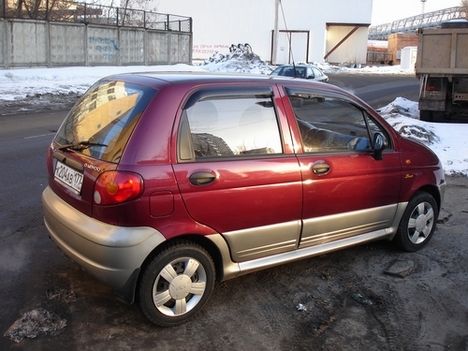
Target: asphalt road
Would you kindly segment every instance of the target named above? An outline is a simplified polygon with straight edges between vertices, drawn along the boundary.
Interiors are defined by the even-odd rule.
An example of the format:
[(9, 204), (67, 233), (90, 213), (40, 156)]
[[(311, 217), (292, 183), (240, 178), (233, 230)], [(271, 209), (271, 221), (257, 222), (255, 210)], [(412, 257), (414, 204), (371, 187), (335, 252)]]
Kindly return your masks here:
[[(433, 240), (424, 250), (413, 254), (402, 253), (386, 242), (378, 242), (252, 274), (218, 285), (207, 307), (196, 319), (180, 327), (169, 329), (156, 328), (146, 321), (135, 306), (128, 306), (117, 301), (109, 288), (95, 280), (64, 256), (47, 237), (41, 216), (40, 195), (47, 182), (45, 171), (45, 150), (65, 114), (61, 111), (0, 116), (0, 177), (2, 188), (0, 202), (0, 330), (3, 334), (23, 313), (43, 308), (56, 314), (67, 326), (55, 333), (16, 343), (5, 336), (0, 336), (0, 350), (43, 350), (56, 349), (79, 350), (113, 349), (118, 350), (142, 349), (173, 350), (359, 350), (468, 350), (468, 209), (468, 178), (448, 178), (449, 184), (443, 213)], [(417, 96), (417, 81), (412, 77), (331, 76), (333, 82), (351, 89), (375, 106), (387, 103), (397, 96)], [(396, 261), (413, 268), (411, 274), (404, 278), (387, 275), (383, 272)], [(301, 303), (306, 310), (295, 309)], [(52, 320), (46, 326), (53, 326)]]

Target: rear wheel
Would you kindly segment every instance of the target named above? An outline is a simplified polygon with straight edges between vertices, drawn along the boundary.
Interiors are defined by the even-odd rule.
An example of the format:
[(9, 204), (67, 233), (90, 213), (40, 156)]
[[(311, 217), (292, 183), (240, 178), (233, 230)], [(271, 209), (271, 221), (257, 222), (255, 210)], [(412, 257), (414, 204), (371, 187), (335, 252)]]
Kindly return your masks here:
[(422, 192), (415, 195), (408, 204), (400, 223), (398, 231), (395, 238), (396, 241), (402, 249), (412, 252), (420, 249), (428, 243), (432, 236), (436, 226), (436, 220), (438, 216), (438, 209), (437, 204), (433, 196), (426, 192)]
[(213, 261), (207, 251), (200, 246), (187, 243), (181, 243), (169, 247), (157, 255), (144, 270), (140, 281), (138, 294), (140, 307), (145, 316), (153, 323), (163, 327), (173, 326), (183, 323), (199, 311), (208, 300), (213, 290), (215, 281), (215, 270)]

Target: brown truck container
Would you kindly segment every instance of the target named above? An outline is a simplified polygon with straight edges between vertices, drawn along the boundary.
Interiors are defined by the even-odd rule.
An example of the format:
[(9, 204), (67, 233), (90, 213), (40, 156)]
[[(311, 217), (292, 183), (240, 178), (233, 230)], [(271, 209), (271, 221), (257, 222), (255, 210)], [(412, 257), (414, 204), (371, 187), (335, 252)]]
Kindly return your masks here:
[(442, 24), (442, 28), (436, 29), (420, 29), (419, 34), (419, 41), (416, 65), (416, 74), (420, 80), (419, 108), (421, 120), (430, 121), (457, 120), (464, 119), (468, 122), (468, 21), (459, 20)]

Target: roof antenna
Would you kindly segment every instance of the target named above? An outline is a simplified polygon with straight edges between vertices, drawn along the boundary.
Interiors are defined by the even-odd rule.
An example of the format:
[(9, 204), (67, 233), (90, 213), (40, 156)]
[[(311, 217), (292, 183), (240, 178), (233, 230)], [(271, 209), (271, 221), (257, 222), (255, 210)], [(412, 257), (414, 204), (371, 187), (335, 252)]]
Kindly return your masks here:
[(281, 0), (279, 0), (279, 2), (281, 9), (283, 20), (287, 34), (289, 45), (289, 56), (291, 57), (292, 61), (293, 68), (294, 72), (294, 78), (297, 78), (297, 72), (294, 57), (292, 50), (292, 36), (291, 32), (289, 32), (286, 21), (283, 5)]

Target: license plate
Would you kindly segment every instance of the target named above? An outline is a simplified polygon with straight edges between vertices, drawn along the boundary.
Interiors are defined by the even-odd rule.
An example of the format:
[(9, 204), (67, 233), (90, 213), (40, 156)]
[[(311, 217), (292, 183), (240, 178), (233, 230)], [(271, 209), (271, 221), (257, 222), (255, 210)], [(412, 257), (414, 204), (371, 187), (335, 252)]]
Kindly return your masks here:
[(56, 164), (54, 176), (56, 180), (68, 187), (73, 191), (78, 194), (80, 193), (82, 186), (83, 178), (83, 174), (73, 169), (59, 161), (57, 161)]

